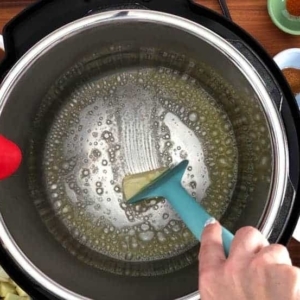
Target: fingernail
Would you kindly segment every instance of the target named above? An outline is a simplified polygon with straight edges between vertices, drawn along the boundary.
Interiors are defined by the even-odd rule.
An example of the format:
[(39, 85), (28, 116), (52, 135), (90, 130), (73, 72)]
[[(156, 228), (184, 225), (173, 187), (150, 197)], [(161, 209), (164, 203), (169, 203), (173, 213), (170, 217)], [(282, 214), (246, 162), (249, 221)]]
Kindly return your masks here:
[(206, 227), (211, 224), (215, 224), (216, 223), (216, 219), (212, 217), (213, 218), (209, 218), (205, 223), (204, 227)]

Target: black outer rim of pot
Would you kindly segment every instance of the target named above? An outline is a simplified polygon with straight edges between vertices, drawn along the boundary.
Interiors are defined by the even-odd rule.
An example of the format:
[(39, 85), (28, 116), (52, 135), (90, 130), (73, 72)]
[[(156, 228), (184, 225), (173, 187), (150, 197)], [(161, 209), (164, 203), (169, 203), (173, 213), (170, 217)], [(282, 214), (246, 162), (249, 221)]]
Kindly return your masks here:
[[(286, 80), (272, 59), (258, 42), (245, 31), (237, 25), (211, 10), (192, 3), (187, 0), (138, 0), (134, 1), (114, 0), (72, 0), (72, 8), (68, 0), (54, 0), (46, 1), (42, 0), (31, 6), (16, 17), (5, 27), (3, 34), (6, 47), (6, 56), (0, 67), (0, 79), (4, 77), (19, 58), (38, 41), (54, 30), (70, 22), (85, 16), (91, 11), (100, 11), (104, 9), (125, 8), (134, 5), (141, 8), (146, 8), (176, 15), (192, 20), (214, 31), (227, 40), (241, 40), (251, 49), (264, 64), (271, 73), (280, 87), (285, 99), (282, 112), (283, 119), (289, 135), (290, 163), (290, 174), (292, 183), (296, 190), (296, 200), (290, 203), (290, 215), (288, 219), (280, 223), (279, 236), (275, 241), (287, 245), (298, 221), (300, 209), (299, 163), (300, 120), (298, 106)], [(23, 270), (15, 263), (6, 250), (2, 240), (0, 250), (0, 263), (13, 279), (35, 299), (58, 299), (44, 288), (29, 278)], [(44, 21), (51, 18), (51, 22)], [(56, 12), (55, 19), (52, 13)]]

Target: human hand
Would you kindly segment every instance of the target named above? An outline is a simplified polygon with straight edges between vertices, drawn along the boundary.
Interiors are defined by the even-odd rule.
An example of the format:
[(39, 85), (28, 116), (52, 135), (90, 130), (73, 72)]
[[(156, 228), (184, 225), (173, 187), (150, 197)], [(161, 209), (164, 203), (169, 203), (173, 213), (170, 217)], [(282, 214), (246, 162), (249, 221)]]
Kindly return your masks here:
[(268, 242), (257, 229), (250, 227), (245, 227), (239, 230), (234, 237), (228, 258), (226, 259), (223, 248), (221, 234), (222, 230), (219, 223), (215, 223), (207, 226), (204, 230), (201, 241), (201, 245), (199, 257), (199, 289), (201, 296), (201, 300), (296, 300), (300, 299), (300, 270), (292, 265), (288, 251), (285, 247), (277, 244), (271, 245)]

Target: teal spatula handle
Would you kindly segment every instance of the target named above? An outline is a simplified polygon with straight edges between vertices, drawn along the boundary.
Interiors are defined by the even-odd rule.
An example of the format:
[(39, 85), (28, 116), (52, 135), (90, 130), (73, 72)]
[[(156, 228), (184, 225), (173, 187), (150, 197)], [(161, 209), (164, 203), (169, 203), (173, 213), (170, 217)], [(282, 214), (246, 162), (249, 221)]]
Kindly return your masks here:
[[(198, 240), (201, 242), (201, 239), (205, 224), (208, 220), (212, 218), (202, 206), (182, 187), (180, 182), (173, 182), (172, 187), (167, 189), (164, 191), (166, 198), (171, 204), (175, 210), (196, 238)], [(226, 228), (222, 227), (222, 234), (223, 244), (226, 255), (228, 255), (233, 238), (233, 234), (229, 231)]]

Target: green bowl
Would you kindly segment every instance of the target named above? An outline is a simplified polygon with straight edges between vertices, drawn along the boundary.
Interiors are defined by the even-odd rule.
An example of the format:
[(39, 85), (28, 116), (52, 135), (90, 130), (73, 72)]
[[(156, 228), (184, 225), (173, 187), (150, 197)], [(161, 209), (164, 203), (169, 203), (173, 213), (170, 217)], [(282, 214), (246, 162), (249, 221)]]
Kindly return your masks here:
[(283, 31), (290, 34), (295, 35), (300, 35), (300, 17), (295, 17), (290, 15), (286, 9), (286, 0), (268, 0), (268, 11), (271, 18), (274, 24)]

